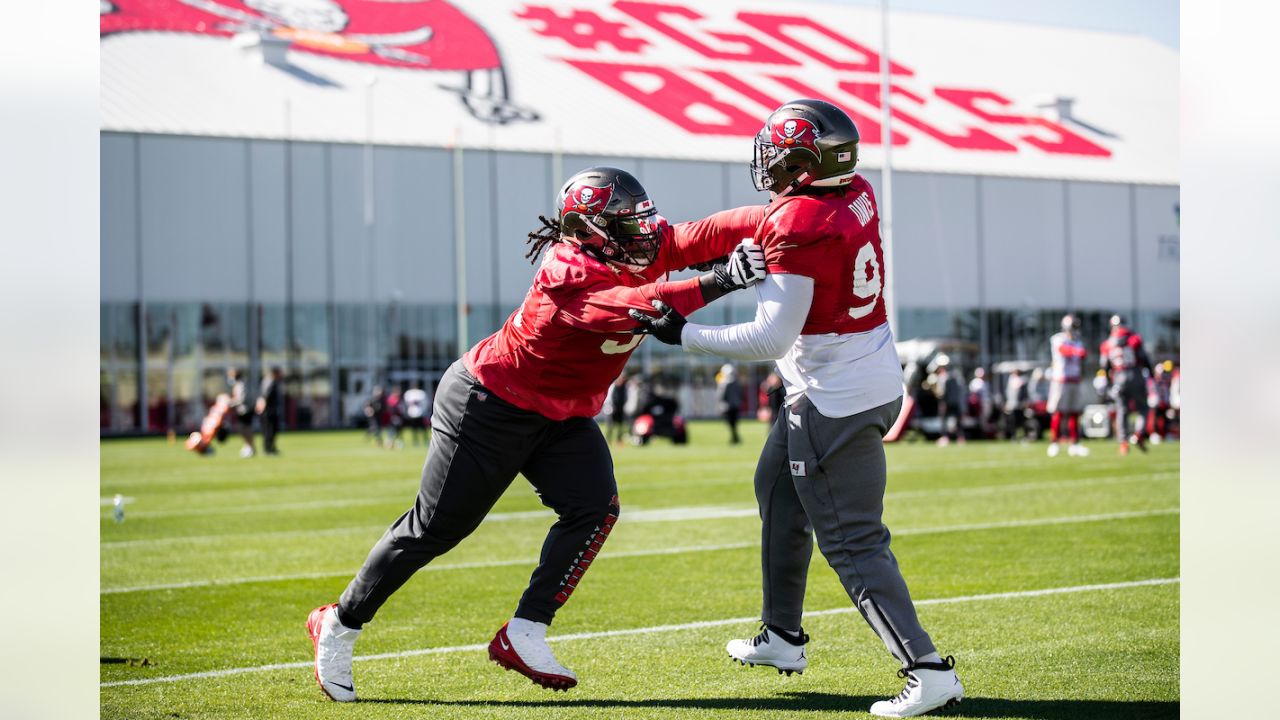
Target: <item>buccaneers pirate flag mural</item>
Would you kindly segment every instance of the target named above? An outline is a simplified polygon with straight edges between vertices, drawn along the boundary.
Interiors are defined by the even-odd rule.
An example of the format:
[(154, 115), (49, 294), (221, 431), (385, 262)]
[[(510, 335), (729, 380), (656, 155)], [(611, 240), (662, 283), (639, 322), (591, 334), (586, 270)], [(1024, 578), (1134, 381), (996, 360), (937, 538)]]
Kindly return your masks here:
[[(768, 111), (795, 97), (820, 97), (837, 104), (855, 120), (861, 133), (860, 163), (873, 168), (881, 164), (881, 112), (890, 105), (895, 167), (908, 170), (1161, 183), (1177, 183), (1177, 53), (1143, 37), (1025, 25), (1015, 34), (993, 21), (895, 13), (888, 98), (881, 92), (879, 15), (872, 9), (806, 2), (578, 0), (100, 0), (103, 130), (382, 143), (431, 147), (453, 146), (577, 154), (740, 161)], [(785, 139), (805, 143), (805, 127), (782, 128)]]

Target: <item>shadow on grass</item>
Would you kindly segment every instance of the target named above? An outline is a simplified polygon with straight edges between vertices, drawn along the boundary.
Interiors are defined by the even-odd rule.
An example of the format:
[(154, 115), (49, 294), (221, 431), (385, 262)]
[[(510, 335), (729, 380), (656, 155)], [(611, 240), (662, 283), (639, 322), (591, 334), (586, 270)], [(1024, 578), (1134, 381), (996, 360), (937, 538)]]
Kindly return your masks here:
[[(386, 704), (508, 708), (574, 707), (585, 708), (665, 708), (678, 709), (797, 712), (865, 710), (880, 697), (808, 692), (787, 692), (773, 697), (755, 698), (668, 698), (625, 700), (594, 699), (496, 700), (363, 699), (359, 702)], [(1020, 700), (972, 697), (945, 711), (936, 712), (936, 717), (1029, 718), (1036, 720), (1160, 720), (1179, 717), (1179, 703), (1175, 701), (1041, 700)]]

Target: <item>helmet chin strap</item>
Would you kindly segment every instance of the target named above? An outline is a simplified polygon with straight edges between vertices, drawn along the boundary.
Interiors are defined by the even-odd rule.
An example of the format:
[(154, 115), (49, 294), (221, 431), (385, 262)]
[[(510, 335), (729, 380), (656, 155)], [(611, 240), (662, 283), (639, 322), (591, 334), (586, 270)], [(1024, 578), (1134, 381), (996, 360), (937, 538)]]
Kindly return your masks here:
[[(562, 240), (578, 248), (581, 252), (611, 268), (616, 272), (626, 270), (637, 275), (642, 275), (647, 266), (639, 266), (608, 258), (596, 246), (583, 244), (578, 238), (569, 235), (561, 234)], [(596, 234), (607, 240), (612, 240), (605, 234), (597, 230)]]
[(801, 174), (791, 181), (782, 191), (776, 192), (774, 197), (782, 197), (787, 195), (794, 191), (809, 185), (810, 174), (806, 172)]

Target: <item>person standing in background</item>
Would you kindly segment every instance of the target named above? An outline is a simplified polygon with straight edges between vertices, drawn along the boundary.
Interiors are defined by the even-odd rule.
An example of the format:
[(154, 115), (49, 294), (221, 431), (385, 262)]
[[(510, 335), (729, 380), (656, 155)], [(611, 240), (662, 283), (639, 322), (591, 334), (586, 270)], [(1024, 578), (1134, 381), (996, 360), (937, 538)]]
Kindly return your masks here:
[(987, 437), (986, 433), (990, 430), (990, 421), (993, 407), (990, 388), (986, 380), (985, 368), (979, 367), (974, 370), (973, 376), (969, 383), (968, 388), (974, 412), (977, 418), (979, 431), (982, 437)]
[(775, 371), (771, 371), (762, 382), (759, 387), (760, 399), (760, 407), (759, 420), (772, 423), (779, 416), (785, 397), (785, 387), (779, 375)]
[(419, 441), (425, 437), (426, 415), (429, 399), (426, 391), (421, 388), (419, 383), (415, 382), (403, 395), (403, 399), (405, 410), (406, 423), (410, 430), (411, 441), (414, 446), (419, 445)]
[(387, 429), (384, 444), (385, 449), (395, 449), (403, 446), (401, 435), (405, 417), (405, 412), (402, 393), (398, 387), (394, 387), (387, 398), (386, 408), (387, 420), (386, 425)]
[(1052, 376), (1046, 410), (1051, 414), (1050, 441), (1047, 451), (1048, 457), (1056, 457), (1059, 453), (1063, 418), (1067, 420), (1067, 433), (1070, 438), (1068, 456), (1088, 456), (1088, 449), (1080, 444), (1079, 418), (1084, 406), (1081, 384), (1082, 365), (1087, 353), (1083, 342), (1079, 337), (1079, 322), (1073, 314), (1067, 314), (1062, 319), (1060, 332), (1050, 338), (1052, 369)]
[(1025, 425), (1024, 416), (1024, 411), (1029, 399), (1029, 395), (1026, 380), (1020, 370), (1015, 368), (1010, 373), (1007, 379), (1004, 392), (1003, 404), (1004, 436), (1006, 440), (1013, 440), (1019, 427)]
[(279, 455), (275, 442), (279, 427), (282, 398), (281, 386), (282, 372), (280, 367), (273, 366), (269, 375), (263, 379), (260, 394), (254, 407), (261, 420), (264, 443), (264, 452), (268, 455)]
[(1147, 425), (1150, 439), (1153, 444), (1158, 444), (1168, 437), (1169, 418), (1171, 405), (1172, 372), (1173, 364), (1171, 360), (1167, 360), (1155, 365), (1153, 375), (1148, 381), (1148, 401), (1149, 411)]
[(730, 444), (734, 445), (742, 443), (737, 429), (737, 425), (741, 410), (743, 398), (743, 388), (737, 377), (736, 368), (731, 364), (725, 363), (717, 376), (717, 391), (718, 409), (728, 425), (730, 433)]
[(606, 439), (620, 445), (625, 441), (628, 394), (627, 380), (624, 372), (615, 379), (608, 392), (607, 403), (609, 410), (609, 420), (607, 428)]
[(254, 414), (248, 403), (246, 383), (240, 370), (236, 368), (230, 368), (227, 372), (227, 379), (231, 387), (229, 406), (235, 417), (238, 432), (243, 440), (243, 446), (240, 452), (240, 458), (252, 458), (256, 453), (253, 436), (253, 420)]
[(958, 372), (951, 371), (949, 358), (944, 355), (938, 358), (933, 387), (936, 398), (940, 423), (940, 434), (937, 442), (938, 446), (947, 446), (952, 440), (963, 441), (963, 436), (960, 426), (964, 403), (964, 387)]
[(372, 439), (375, 445), (381, 444), (382, 427), (385, 404), (383, 389), (380, 385), (375, 385), (372, 389), (371, 393), (364, 406), (363, 413), (366, 419), (366, 440)]
[(642, 405), (649, 393), (649, 384), (642, 373), (636, 373), (626, 382), (626, 400), (624, 405), (625, 415), (627, 419), (632, 421), (643, 412)]
[[(1121, 315), (1117, 314), (1110, 318), (1111, 332), (1100, 348), (1100, 362), (1102, 369), (1106, 371), (1109, 383), (1109, 396), (1115, 404), (1115, 421), (1120, 455), (1128, 455), (1131, 442), (1146, 453), (1147, 387), (1144, 372), (1149, 375), (1152, 368), (1150, 360), (1145, 351), (1141, 336), (1129, 329)], [(1130, 413), (1136, 413), (1138, 417), (1130, 430)]]

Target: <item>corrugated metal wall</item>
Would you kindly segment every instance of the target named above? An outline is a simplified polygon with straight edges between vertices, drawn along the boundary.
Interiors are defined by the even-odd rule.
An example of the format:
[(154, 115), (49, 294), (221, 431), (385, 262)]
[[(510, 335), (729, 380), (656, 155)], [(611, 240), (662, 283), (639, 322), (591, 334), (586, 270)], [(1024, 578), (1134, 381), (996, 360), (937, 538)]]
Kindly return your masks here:
[[(300, 377), (294, 411), (299, 423), (336, 424), (351, 412), (349, 404), (374, 381), (426, 379), (457, 356), (455, 325), (456, 276), (453, 157), (447, 150), (401, 147), (373, 148), (373, 227), (365, 226), (365, 147), (354, 145), (109, 133), (101, 134), (102, 204), (103, 430), (122, 431), (187, 424), (216, 390), (226, 366), (283, 364)], [(1014, 352), (1002, 333), (1041, 332), (1045, 318), (1066, 309), (1133, 312), (1139, 331), (1160, 336), (1165, 352), (1177, 352), (1179, 188), (900, 172), (894, 174), (895, 280), (891, 287), (899, 312), (898, 335), (972, 334), (995, 360)], [(646, 184), (663, 214), (676, 223), (765, 198), (751, 187), (743, 164), (476, 151), (464, 152), (462, 182), (470, 343), (494, 330), (523, 297), (533, 270), (523, 257), (525, 233), (534, 228), (563, 178), (555, 177), (557, 162), (565, 175), (595, 163), (628, 167)], [(745, 293), (703, 311), (706, 322), (722, 322), (751, 315), (754, 298)], [(880, 172), (868, 169), (867, 178), (879, 188)], [(664, 354), (646, 344), (645, 358)]]

